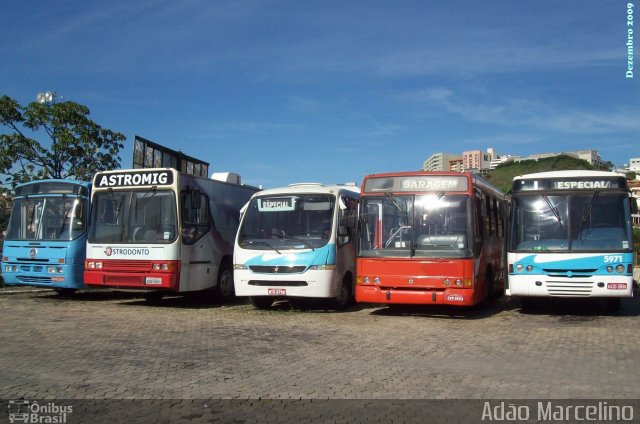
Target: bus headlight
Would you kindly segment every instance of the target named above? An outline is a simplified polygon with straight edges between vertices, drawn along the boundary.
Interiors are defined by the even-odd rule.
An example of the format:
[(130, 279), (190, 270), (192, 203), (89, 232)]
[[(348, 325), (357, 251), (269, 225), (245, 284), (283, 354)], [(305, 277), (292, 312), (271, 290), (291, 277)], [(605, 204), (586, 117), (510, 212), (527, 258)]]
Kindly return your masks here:
[(463, 281), (460, 279), (456, 279), (455, 283), (456, 287), (462, 287), (463, 285)]
[(47, 272), (53, 274), (62, 274), (63, 272), (63, 268), (60, 266), (48, 266), (47, 268)]
[(380, 278), (378, 277), (374, 277), (373, 281), (376, 285), (380, 284)]
[(517, 264), (516, 267), (516, 271), (518, 272), (522, 272), (524, 269), (524, 265), (522, 264)]
[(531, 272), (533, 270), (533, 266), (529, 265), (527, 265), (525, 269), (526, 269), (527, 272)]
[(620, 264), (615, 267), (617, 268), (615, 268), (618, 273), (624, 273), (625, 269), (624, 265)]
[(370, 278), (367, 276), (365, 276), (362, 281), (364, 285), (365, 284), (369, 284), (370, 282)]
[(451, 282), (449, 278), (445, 278), (447, 279), (444, 279), (443, 284), (445, 286), (450, 286)]
[(244, 264), (234, 264), (234, 270), (246, 270), (249, 268)]
[(88, 269), (102, 269), (103, 267), (103, 263), (100, 261), (87, 260), (85, 263), (86, 263), (85, 268)]
[(606, 267), (608, 273), (612, 273), (613, 271), (613, 266), (610, 265)]
[(18, 266), (14, 265), (5, 265), (4, 268), (4, 272), (17, 272), (18, 270)]

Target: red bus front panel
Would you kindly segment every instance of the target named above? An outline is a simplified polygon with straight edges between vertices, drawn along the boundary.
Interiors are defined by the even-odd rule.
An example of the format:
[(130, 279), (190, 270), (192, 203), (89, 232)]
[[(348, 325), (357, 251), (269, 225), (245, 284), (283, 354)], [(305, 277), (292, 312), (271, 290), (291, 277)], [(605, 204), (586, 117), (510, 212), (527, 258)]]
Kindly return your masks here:
[(120, 288), (159, 289), (178, 291), (179, 287), (180, 261), (121, 260), (86, 259), (85, 264), (84, 282), (87, 286)]
[(482, 295), (475, 287), (473, 265), (473, 259), (434, 259), (430, 260), (377, 258), (358, 258), (357, 264), (358, 274), (356, 290), (356, 301), (364, 303), (399, 304), (442, 304), (464, 306), (474, 305), (482, 299)]

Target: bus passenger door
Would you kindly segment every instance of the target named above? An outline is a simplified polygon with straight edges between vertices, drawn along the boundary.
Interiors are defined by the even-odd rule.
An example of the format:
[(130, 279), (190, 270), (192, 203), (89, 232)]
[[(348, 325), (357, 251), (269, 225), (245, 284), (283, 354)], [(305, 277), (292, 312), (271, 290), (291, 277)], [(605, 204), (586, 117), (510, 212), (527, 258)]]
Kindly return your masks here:
[(351, 293), (354, 294), (355, 270), (356, 255), (355, 246), (355, 232), (357, 212), (357, 201), (347, 197), (340, 197), (338, 201), (338, 217), (336, 231), (336, 277), (340, 280), (336, 282), (338, 287), (345, 275), (349, 274), (351, 277)]
[(180, 286), (180, 291), (202, 290), (213, 286), (217, 278), (214, 257), (214, 249), (211, 229), (212, 225), (209, 210), (209, 201), (207, 195), (195, 190), (190, 190), (181, 192), (182, 226), (181, 267)]

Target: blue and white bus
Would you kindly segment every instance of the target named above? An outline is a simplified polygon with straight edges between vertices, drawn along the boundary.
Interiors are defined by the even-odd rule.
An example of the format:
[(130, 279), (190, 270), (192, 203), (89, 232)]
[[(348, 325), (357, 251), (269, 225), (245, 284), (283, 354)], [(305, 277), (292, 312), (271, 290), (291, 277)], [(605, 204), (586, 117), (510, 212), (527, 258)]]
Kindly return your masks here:
[(84, 289), (83, 275), (87, 236), (87, 226), (89, 214), (90, 183), (71, 180), (39, 180), (16, 186), (11, 212), (3, 248), (2, 263), (2, 274), (7, 285), (21, 285), (54, 288), (60, 295), (71, 295), (78, 289)]
[(256, 193), (245, 207), (234, 250), (234, 278), (236, 294), (240, 296), (249, 296), (253, 305), (258, 308), (269, 308), (276, 299), (293, 298), (325, 298), (337, 309), (343, 309), (354, 300), (355, 268), (355, 238), (353, 232), (360, 190), (354, 184), (344, 185), (328, 185), (305, 183), (281, 188), (271, 189)]
[(556, 171), (516, 176), (513, 181), (510, 226), (508, 237), (508, 261), (509, 273), (506, 294), (511, 296), (534, 297), (607, 297), (609, 308), (618, 309), (621, 298), (633, 296), (633, 239), (631, 218), (632, 206), (630, 201), (628, 184), (624, 175), (610, 172), (598, 171)]

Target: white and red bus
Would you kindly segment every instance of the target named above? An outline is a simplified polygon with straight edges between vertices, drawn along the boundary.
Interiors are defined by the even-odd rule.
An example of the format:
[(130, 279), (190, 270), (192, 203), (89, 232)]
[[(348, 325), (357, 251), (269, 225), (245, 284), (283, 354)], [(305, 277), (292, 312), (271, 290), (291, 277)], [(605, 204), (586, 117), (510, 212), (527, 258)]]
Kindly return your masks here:
[(145, 290), (148, 300), (157, 300), (167, 293), (178, 293), (198, 291), (215, 287), (220, 300), (231, 300), (234, 296), (233, 273), (233, 245), (239, 222), (240, 209), (258, 189), (240, 184), (193, 176), (168, 168), (136, 169), (101, 172), (95, 175), (92, 196), (92, 215), (88, 238), (84, 279), (87, 286)]
[(356, 302), (391, 304), (441, 304), (471, 306), (503, 290), (505, 276), (504, 231), (507, 212), (505, 197), (501, 191), (480, 177), (471, 173), (418, 171), (367, 175), (363, 180), (359, 209), (359, 239), (357, 265)]

